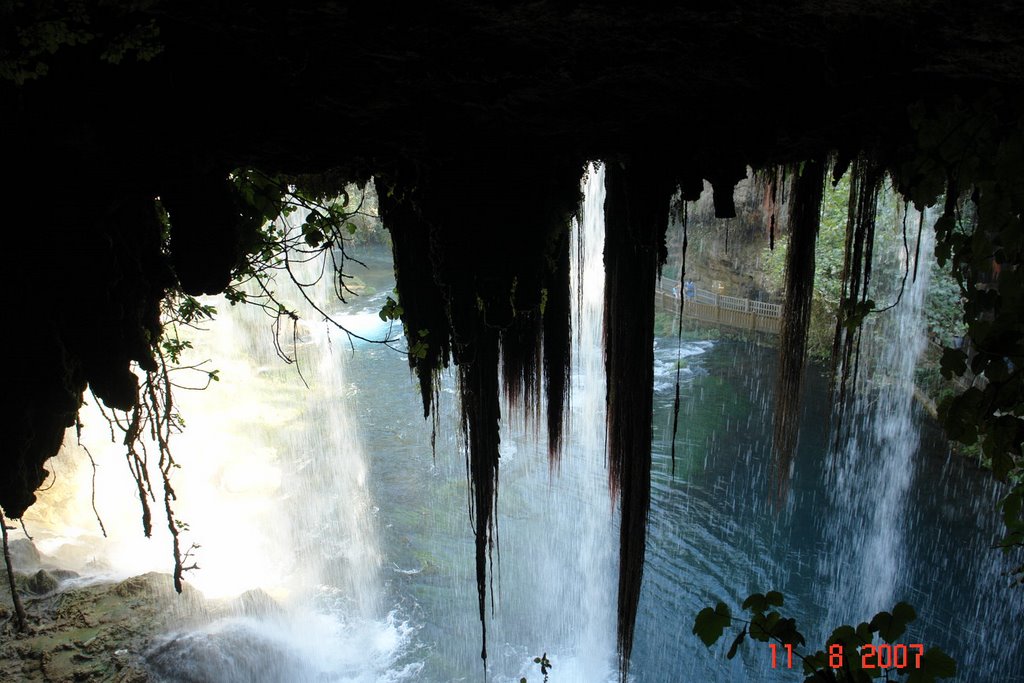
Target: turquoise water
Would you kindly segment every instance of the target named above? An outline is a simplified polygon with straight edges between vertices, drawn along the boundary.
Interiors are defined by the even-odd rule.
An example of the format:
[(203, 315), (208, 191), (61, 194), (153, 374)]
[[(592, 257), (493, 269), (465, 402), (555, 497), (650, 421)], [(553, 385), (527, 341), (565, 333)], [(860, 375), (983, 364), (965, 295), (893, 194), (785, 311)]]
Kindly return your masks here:
[[(240, 616), (174, 635), (149, 660), (165, 681), (293, 683), (300, 681), (478, 681), (483, 679), (464, 453), (458, 437), (453, 380), (443, 379), (435, 454), (405, 354), (380, 345), (347, 341), (335, 330), (320, 361), (303, 365), (312, 389), (269, 351), (266, 322), (248, 322), (222, 342), (251, 361), (223, 365), (225, 377), (206, 410), (187, 415), (190, 453), (180, 476), (183, 507), (197, 490), (211, 507), (185, 515), (204, 548), (196, 585), (211, 581), (224, 594), (285, 582), (284, 614), (273, 617)], [(645, 572), (632, 661), (633, 681), (801, 681), (800, 671), (772, 670), (768, 646), (748, 641), (732, 662), (725, 657), (731, 636), (709, 650), (690, 632), (698, 610), (721, 599), (737, 610), (746, 594), (778, 589), (786, 595), (785, 613), (816, 646), (841, 622), (871, 619), (874, 599), (855, 587), (885, 583), (885, 595), (914, 604), (919, 616), (902, 641), (940, 647), (960, 662), (960, 681), (1024, 681), (1017, 641), (1024, 591), (1008, 588), (1007, 561), (991, 547), (1000, 532), (994, 506), (1001, 490), (989, 476), (950, 456), (934, 424), (913, 407), (907, 435), (883, 434), (872, 417), (852, 425), (855, 440), (835, 453), (829, 450), (827, 386), (819, 370), (810, 369), (789, 499), (781, 507), (770, 502), (769, 455), (775, 365), (774, 350), (746, 342), (656, 340), (652, 503)], [(500, 683), (543, 680), (533, 658), (546, 652), (553, 664), (550, 683), (599, 683), (614, 680), (615, 578), (618, 536), (601, 447), (604, 386), (584, 364), (577, 366), (566, 451), (560, 470), (549, 468), (544, 435), (515, 415), (504, 416), (498, 525), (488, 617), (488, 680)], [(365, 335), (386, 331), (376, 314), (394, 285), (387, 251), (365, 254), (367, 294), (332, 312)], [(908, 450), (897, 496), (879, 484), (880, 458), (901, 443)], [(680, 356), (682, 405), (674, 475), (669, 457), (675, 372)], [(877, 533), (887, 536), (881, 556), (870, 542)], [(227, 535), (202, 538), (220, 520)], [(165, 545), (157, 544), (159, 568), (166, 568)], [(591, 328), (590, 360), (601, 357)], [(847, 451), (859, 453), (854, 462), (835, 459)]]
[[(789, 499), (781, 505), (772, 504), (769, 460), (775, 351), (751, 342), (656, 340), (652, 502), (646, 564), (632, 660), (633, 681), (801, 681), (800, 670), (773, 669), (767, 645), (748, 641), (732, 662), (725, 657), (732, 636), (708, 650), (691, 631), (697, 611), (722, 599), (737, 612), (744, 596), (776, 589), (786, 594), (785, 615), (794, 617), (811, 645), (820, 646), (834, 626), (872, 618), (879, 595), (913, 604), (920, 616), (901, 640), (941, 648), (960, 662), (960, 681), (1024, 681), (1024, 665), (1015, 648), (1024, 592), (1007, 587), (1007, 561), (991, 547), (999, 532), (994, 506), (1001, 490), (989, 476), (950, 456), (934, 424), (913, 407), (901, 433), (887, 433), (869, 407), (850, 425), (854, 440), (833, 453), (829, 448), (827, 387), (820, 370), (810, 369)], [(453, 426), (458, 424), (453, 379), (443, 379), (435, 452), (405, 355), (386, 346), (355, 342), (353, 349), (334, 331), (329, 355), (339, 372), (322, 367), (307, 391), (288, 369), (272, 371), (254, 393), (269, 391), (284, 426), (232, 427), (277, 455), (266, 466), (281, 475), (262, 484), (272, 496), (259, 498), (264, 522), (230, 527), (287, 531), (265, 541), (283, 551), (270, 556), (291, 589), (285, 617), (221, 621), (199, 632), (172, 635), (162, 659), (151, 660), (167, 681), (284, 682), (307, 681), (483, 681), (464, 451)], [(601, 683), (615, 680), (614, 634), (617, 543), (616, 512), (608, 495), (602, 446), (604, 387), (590, 362), (576, 365), (570, 427), (561, 469), (549, 468), (544, 435), (512, 413), (503, 420), (498, 526), (488, 613), (488, 680), (502, 683), (543, 680), (533, 658), (545, 652), (553, 664), (550, 683)], [(386, 331), (376, 313), (393, 287), (388, 253), (367, 253), (366, 295), (334, 313), (366, 335)], [(681, 418), (674, 475), (669, 458), (676, 359), (681, 359)], [(600, 363), (599, 326), (591, 325), (576, 357)], [(893, 471), (879, 460), (898, 456), (900, 487), (885, 486)], [(238, 472), (251, 472), (253, 446), (240, 450)]]
[[(653, 495), (647, 558), (633, 661), (635, 681), (754, 681), (803, 680), (798, 672), (772, 671), (767, 645), (748, 641), (734, 661), (725, 660), (730, 637), (709, 650), (691, 633), (694, 616), (702, 607), (723, 599), (735, 609), (748, 593), (773, 589), (786, 594), (785, 615), (793, 616), (810, 643), (820, 645), (836, 623), (828, 619), (870, 620), (857, 595), (834, 596), (844, 573), (860, 571), (858, 539), (844, 539), (842, 530), (857, 524), (826, 484), (828, 455), (826, 385), (819, 372), (810, 373), (790, 500), (779, 509), (770, 502), (769, 462), (774, 350), (740, 342), (685, 342), (681, 418), (674, 477), (669, 456), (676, 341), (660, 338), (656, 352)], [(385, 596), (415, 633), (402, 662), (422, 662), (421, 681), (479, 680), (482, 671), (463, 456), (456, 436), (441, 429), (435, 459), (404, 357), (381, 347), (362, 347), (349, 360), (347, 376), (355, 387), (354, 406), (370, 458), (370, 482), (384, 557)], [(1006, 561), (990, 548), (999, 530), (992, 510), (1000, 490), (990, 477), (949, 455), (933, 423), (915, 412), (922, 442), (913, 457), (913, 476), (900, 515), (890, 521), (905, 539), (894, 597), (914, 604), (919, 614), (902, 641), (940, 647), (960, 663), (963, 681), (1024, 681), (1024, 665), (1015, 654), (1016, 626), (1022, 606), (1021, 591), (1007, 588)], [(585, 661), (611, 667), (611, 653), (578, 651), (579, 641), (566, 632), (586, 629), (592, 616), (582, 615), (573, 591), (590, 578), (579, 574), (578, 505), (572, 471), (550, 474), (544, 454), (510, 424), (505, 432), (499, 512), (500, 561), (494, 563), (496, 606), (488, 621), (492, 680), (542, 679), (531, 658), (546, 651), (554, 664), (550, 681), (581, 681)], [(452, 385), (444, 384), (442, 425), (454, 425)], [(595, 566), (593, 580), (615, 605), (604, 567)], [(614, 549), (618, 535), (611, 526), (601, 544)]]
[[(819, 373), (812, 373), (805, 398), (799, 450), (788, 504), (778, 511), (771, 503), (768, 465), (772, 382), (775, 364), (773, 351), (739, 343), (720, 343), (691, 361), (692, 376), (685, 386), (682, 407), (687, 432), (680, 438), (675, 478), (671, 478), (667, 439), (671, 431), (671, 391), (657, 391), (653, 511), (635, 657), (638, 680), (803, 680), (797, 675), (770, 671), (770, 653), (765, 644), (748, 642), (734, 662), (726, 662), (727, 638), (709, 653), (690, 632), (694, 612), (720, 598), (736, 609), (747, 594), (776, 588), (787, 596), (785, 615), (796, 617), (800, 630), (820, 648), (831, 629), (843, 622), (869, 621), (874, 612), (863, 608), (863, 595), (835, 593), (847, 573), (860, 570), (861, 537), (841, 532), (860, 523), (825, 484), (828, 456), (826, 383)], [(1006, 559), (991, 547), (1000, 529), (993, 511), (1000, 489), (986, 474), (949, 455), (935, 425), (915, 410), (914, 419), (923, 437), (913, 457), (913, 476), (901, 514), (888, 523), (901, 529), (905, 547), (893, 599), (910, 602), (919, 612), (901, 642), (938, 646), (959, 662), (962, 681), (1024, 681), (1024, 664), (1016, 648), (1016, 626), (1022, 607), (1021, 590), (1007, 587)]]

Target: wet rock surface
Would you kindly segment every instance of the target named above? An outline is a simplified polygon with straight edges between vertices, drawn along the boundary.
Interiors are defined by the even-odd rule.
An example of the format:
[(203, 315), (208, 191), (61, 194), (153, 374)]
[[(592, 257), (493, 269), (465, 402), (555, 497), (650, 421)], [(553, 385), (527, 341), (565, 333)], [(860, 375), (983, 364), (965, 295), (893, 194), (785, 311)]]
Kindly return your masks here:
[(291, 680), (295, 673), (304, 671), (305, 667), (300, 658), (288, 651), (284, 645), (259, 633), (252, 623), (227, 621), (210, 630), (174, 633), (160, 639), (147, 653), (147, 662), (156, 680), (180, 683), (206, 683), (214, 677), (222, 683), (286, 682)]
[[(15, 574), (28, 616), (28, 631), (18, 633), (7, 596), (0, 612), (0, 680), (33, 682), (108, 681), (119, 683), (141, 683), (158, 680), (147, 668), (144, 659), (146, 651), (158, 637), (176, 627), (204, 621), (210, 613), (202, 596), (187, 586), (180, 596), (174, 592), (171, 576), (151, 573), (116, 582), (91, 583), (70, 576), (59, 582), (60, 571), (39, 570), (34, 576)], [(50, 588), (41, 595), (32, 588)]]

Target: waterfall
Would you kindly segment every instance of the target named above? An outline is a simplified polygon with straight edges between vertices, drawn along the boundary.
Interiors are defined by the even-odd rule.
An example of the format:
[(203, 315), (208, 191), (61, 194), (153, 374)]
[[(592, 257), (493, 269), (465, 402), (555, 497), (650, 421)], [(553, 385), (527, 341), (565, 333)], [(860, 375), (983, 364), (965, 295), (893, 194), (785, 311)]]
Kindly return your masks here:
[(551, 597), (561, 609), (560, 636), (570, 638), (570, 648), (575, 654), (570, 671), (560, 670), (558, 680), (582, 683), (614, 679), (616, 562), (614, 555), (616, 534), (605, 461), (605, 375), (602, 340), (604, 289), (604, 166), (591, 164), (582, 182), (584, 200), (580, 222), (572, 222), (570, 278), (572, 289), (573, 330), (572, 407), (563, 460), (555, 476), (561, 478), (561, 491), (550, 491), (547, 504), (555, 516), (546, 523), (572, 527), (563, 530), (545, 573), (553, 589)]
[(583, 605), (580, 649), (591, 657), (590, 667), (583, 670), (582, 681), (607, 679), (614, 662), (616, 606), (613, 589), (615, 582), (614, 544), (610, 539), (615, 539), (605, 463), (605, 371), (602, 340), (604, 296), (603, 246), (604, 242), (604, 166), (591, 165), (583, 182), (584, 200), (581, 225), (574, 226), (571, 257), (572, 307), (577, 315), (573, 330), (574, 365), (572, 395), (575, 401), (570, 434), (577, 440), (580, 457), (567, 463), (567, 467), (580, 468), (586, 484), (583, 494), (591, 499), (591, 509), (584, 520), (586, 526), (581, 554), (591, 573), (581, 597)]
[[(192, 620), (160, 638), (147, 655), (148, 667), (165, 681), (243, 682), (448, 680), (480, 667), (474, 610), (460, 602), (472, 596), (463, 544), (468, 542), (459, 446), (441, 429), (436, 460), (429, 454), (429, 425), (417, 415), (414, 390), (401, 354), (357, 341), (354, 353), (345, 334), (299, 306), (303, 297), (283, 273), (272, 284), (280, 300), (301, 309), (297, 328), (286, 320), (273, 345), (275, 320), (259, 307), (216, 303), (219, 314), (187, 337), (195, 348), (186, 361), (210, 358), (196, 377), (216, 368), (220, 379), (203, 391), (179, 391), (175, 401), (187, 425), (172, 446), (181, 467), (173, 473), (178, 518), (189, 524), (183, 542), (196, 542), (199, 568), (186, 574), (186, 582), (220, 604), (214, 620)], [(572, 397), (560, 466), (549, 467), (544, 428), (504, 406), (501, 489), (492, 622), (495, 646), (487, 666), (498, 683), (541, 679), (534, 657), (546, 653), (554, 666), (552, 680), (571, 683), (615, 681), (615, 523), (605, 464), (604, 371), (602, 342), (604, 170), (595, 164), (580, 182), (584, 198), (580, 221), (570, 226), (573, 332)], [(98, 463), (97, 504), (111, 538), (82, 530), (95, 526), (89, 502), (91, 471), (85, 454), (70, 445), (61, 457), (60, 482), (27, 517), (45, 553), (60, 559), (72, 545), (98, 557), (113, 579), (170, 568), (169, 537), (157, 522), (152, 540), (141, 537), (133, 486), (118, 444), (105, 446), (103, 418), (85, 410), (83, 438)], [(360, 335), (379, 339), (388, 331), (376, 313), (389, 289), (347, 308), (338, 303), (321, 263), (292, 263), (297, 278), (320, 308)], [(453, 422), (454, 407), (446, 398), (440, 424)], [(453, 395), (451, 376), (439, 385), (444, 396)], [(289, 366), (277, 356), (282, 352), (296, 362)], [(433, 519), (429, 526), (416, 528), (419, 519)], [(379, 512), (373, 498), (385, 499)]]
[[(193, 624), (165, 636), (148, 653), (149, 667), (165, 681), (256, 682), (409, 680), (417, 666), (394, 667), (412, 632), (382, 601), (381, 555), (368, 483), (368, 463), (358, 425), (350, 412), (353, 390), (346, 378), (345, 360), (351, 352), (348, 337), (312, 311), (302, 309), (303, 296), (287, 274), (277, 273), (270, 285), (279, 300), (299, 309), (302, 316), (293, 330), (287, 318), (278, 332), (279, 351), (295, 360), (288, 366), (274, 352), (275, 319), (259, 306), (217, 304), (218, 314), (199, 331), (182, 330), (195, 348), (185, 361), (210, 358), (199, 376), (216, 367), (220, 379), (203, 391), (177, 390), (175, 400), (186, 426), (171, 445), (180, 468), (173, 471), (177, 518), (189, 524), (181, 538), (199, 545), (193, 556), (199, 567), (185, 574), (185, 581), (211, 599), (241, 596), (215, 612), (228, 615), (196, 628)], [(88, 503), (71, 506), (62, 514), (46, 496), (25, 516), (30, 529), (39, 530), (39, 546), (55, 558), (70, 558), (66, 548), (85, 548), (107, 568), (109, 578), (170, 569), (170, 544), (154, 505), (154, 539), (142, 538), (133, 484), (124, 473), (123, 451), (115, 444), (103, 445), (103, 418), (86, 409), (83, 436), (98, 465), (97, 504), (111, 538), (81, 531), (95, 524)], [(334, 294), (331, 267), (320, 260), (291, 264), (296, 280), (308, 285), (305, 292), (321, 310), (371, 336), (384, 333), (386, 325), (375, 315), (368, 331), (365, 313), (347, 313)], [(72, 470), (76, 498), (89, 500), (89, 462), (69, 432), (67, 451), (57, 465), (59, 481)], [(297, 213), (287, 219), (293, 231), (303, 217)], [(196, 384), (187, 371), (178, 372), (179, 381)], [(74, 459), (87, 464), (60, 470)]]
[(824, 533), (830, 548), (821, 555), (821, 573), (830, 583), (828, 624), (856, 623), (870, 618), (879, 611), (890, 610), (897, 601), (910, 599), (901, 578), (907, 561), (908, 507), (907, 493), (915, 473), (920, 440), (918, 424), (914, 416), (914, 369), (927, 343), (924, 307), (930, 271), (924, 260), (933, 252), (934, 232), (930, 219), (922, 229), (918, 251), (923, 260), (914, 277), (913, 249), (903, 251), (897, 267), (887, 274), (893, 281), (884, 284), (874, 296), (880, 308), (899, 297), (896, 307), (870, 315), (864, 324), (855, 397), (841, 427), (843, 437), (831, 456), (824, 480), (832, 511)]
[(615, 655), (616, 530), (605, 462), (605, 385), (602, 338), (604, 282), (604, 174), (601, 166), (592, 165), (580, 183), (584, 198), (580, 221), (571, 225), (571, 262), (573, 346), (571, 397), (561, 460), (556, 468), (549, 467), (545, 431), (503, 405), (501, 493), (499, 497), (499, 534), (503, 559), (496, 588), (501, 597), (490, 633), (506, 646), (490, 656), (489, 665), (496, 681), (516, 683), (523, 677), (539, 681), (541, 677), (533, 658), (546, 652), (552, 664), (551, 680), (566, 683), (593, 683), (617, 680)]
[[(217, 367), (220, 379), (205, 391), (178, 391), (177, 402), (187, 426), (174, 443), (178, 517), (191, 525), (182, 538), (199, 544), (197, 569), (184, 578), (208, 598), (209, 614), (188, 614), (143, 653), (151, 670), (166, 682), (236, 683), (457, 681), (482, 677), (463, 449), (446, 426), (458, 423), (452, 375), (440, 380), (436, 456), (405, 356), (389, 348), (353, 341), (308, 310), (293, 333), (287, 326), (279, 339), (298, 367), (283, 364), (271, 344), (273, 320), (254, 307), (218, 304), (219, 316), (190, 338), (195, 347), (187, 362), (211, 358), (198, 375)], [(779, 589), (810, 643), (820, 644), (841, 623), (856, 623), (902, 599), (911, 602), (920, 614), (906, 640), (943, 648), (976, 680), (1021, 680), (1021, 664), (1012, 640), (1022, 603), (1020, 590), (1006, 588), (999, 556), (989, 549), (999, 530), (992, 509), (1003, 488), (919, 434), (911, 397), (913, 364), (924, 344), (922, 310), (929, 269), (921, 267), (894, 309), (870, 315), (866, 323), (856, 403), (848, 414), (849, 436), (824, 464), (826, 393), (814, 372), (793, 481), (790, 505), (779, 516), (766, 502), (772, 353), (759, 346), (733, 341), (658, 339), (655, 358), (655, 431), (650, 534), (632, 680), (787, 681), (797, 672), (770, 668), (767, 649), (748, 642), (732, 661), (691, 635), (695, 613), (720, 598), (737, 606), (749, 592)], [(592, 165), (584, 178), (581, 220), (572, 226), (573, 388), (561, 465), (551, 470), (543, 426), (503, 407), (501, 476), (487, 680), (503, 683), (544, 679), (533, 658), (548, 654), (551, 683), (615, 682), (616, 521), (607, 483), (601, 319), (603, 308), (603, 171)], [(101, 416), (87, 405), (82, 438), (97, 464), (96, 503), (110, 537), (101, 538), (90, 504), (92, 469), (73, 432), (25, 521), (39, 548), (58, 565), (89, 575), (73, 584), (171, 569), (169, 537), (155, 513), (153, 539), (143, 539), (134, 484)], [(343, 307), (331, 296), (329, 279), (318, 282), (316, 299), (335, 318), (364, 337), (380, 338), (388, 326), (376, 315), (394, 284), (388, 256), (367, 260), (366, 295)], [(893, 286), (878, 286), (888, 271), (897, 286), (908, 263), (894, 254), (878, 254), (873, 297), (882, 307), (896, 298)], [(670, 461), (674, 379), (680, 354), (685, 360), (676, 471)], [(279, 277), (279, 294), (289, 305), (301, 300)], [(320, 265), (309, 263), (299, 279), (314, 283)], [(926, 225), (920, 254), (930, 254), (932, 237)]]
[[(974, 680), (1021, 680), (1021, 660), (1011, 641), (1023, 602), (1020, 590), (1007, 584), (1005, 559), (992, 546), (1002, 532), (993, 506), (1005, 488), (958, 455), (952, 455), (938, 434), (927, 435), (913, 398), (915, 365), (926, 347), (925, 299), (931, 271), (926, 262), (934, 250), (933, 212), (926, 212), (919, 249), (922, 259), (915, 282), (910, 276), (897, 307), (869, 316), (865, 324), (855, 401), (845, 419), (850, 431), (831, 454), (823, 479), (829, 511), (818, 516), (823, 546), (819, 553), (817, 590), (824, 607), (822, 640), (839, 624), (857, 624), (903, 600), (916, 607), (919, 617), (909, 628), (905, 641), (940, 646), (957, 661), (959, 674)], [(875, 271), (877, 281), (887, 269), (894, 284), (882, 285), (873, 297), (882, 306), (893, 301), (908, 262), (905, 254), (894, 267)]]
[[(172, 680), (193, 680), (197, 672), (180, 663), (203, 653), (198, 661), (216, 663), (218, 670), (198, 673), (220, 682), (254, 680), (271, 682), (335, 680), (354, 681), (407, 680), (417, 667), (392, 669), (411, 631), (384, 607), (381, 571), (382, 560), (368, 485), (368, 458), (350, 406), (354, 393), (345, 376), (346, 356), (351, 353), (349, 337), (312, 311), (304, 311), (296, 328), (278, 333), (282, 351), (294, 361), (294, 368), (271, 356), (269, 343), (274, 321), (260, 308), (245, 306), (229, 311), (215, 322), (223, 327), (207, 335), (217, 346), (209, 352), (213, 358), (233, 358), (232, 349), (241, 350), (243, 366), (233, 374), (239, 380), (227, 398), (256, 397), (262, 407), (223, 430), (223, 414), (233, 415), (236, 406), (217, 406), (213, 427), (240, 442), (220, 453), (219, 473), (197, 473), (199, 481), (220, 487), (209, 498), (223, 501), (241, 493), (240, 508), (205, 511), (195, 519), (242, 519), (246, 528), (256, 527), (242, 545), (246, 548), (273, 546), (260, 560), (277, 566), (278, 577), (264, 577), (258, 587), (281, 597), (284, 614), (236, 617), (217, 622), (197, 633), (172, 634), (150, 660), (156, 670)], [(318, 308), (343, 325), (365, 326), (365, 315), (348, 313), (335, 296), (333, 270), (320, 259), (291, 265), (293, 277), (304, 285)], [(289, 277), (278, 273), (275, 284), (278, 299), (298, 307), (303, 297)], [(206, 431), (189, 425), (181, 448), (210, 455)], [(246, 500), (246, 486), (262, 465), (268, 485), (258, 487), (256, 499)], [(265, 667), (252, 649), (279, 652), (284, 665)], [(203, 546), (222, 546), (230, 553), (234, 543), (224, 537)], [(383, 336), (385, 324), (378, 319), (370, 337)], [(302, 215), (289, 216), (289, 229), (296, 230)], [(208, 654), (212, 644), (224, 643), (215, 657)], [(250, 644), (236, 656), (239, 641)], [(235, 467), (242, 482), (231, 478)], [(234, 565), (225, 557), (221, 568)]]

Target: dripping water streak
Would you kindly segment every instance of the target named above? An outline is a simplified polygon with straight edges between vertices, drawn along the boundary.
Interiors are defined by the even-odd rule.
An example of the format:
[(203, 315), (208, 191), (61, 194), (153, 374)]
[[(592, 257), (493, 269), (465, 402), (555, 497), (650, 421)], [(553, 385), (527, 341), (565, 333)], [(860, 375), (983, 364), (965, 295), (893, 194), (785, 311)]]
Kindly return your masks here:
[[(914, 369), (926, 343), (924, 304), (928, 286), (928, 270), (923, 268), (917, 279), (910, 282), (897, 307), (869, 317), (864, 324), (861, 362), (867, 366), (857, 376), (855, 398), (849, 415), (850, 433), (833, 454), (834, 465), (826, 476), (826, 485), (832, 494), (833, 518), (825, 530), (833, 551), (821, 557), (825, 576), (832, 577), (829, 622), (838, 624), (866, 618), (879, 611), (891, 609), (896, 601), (904, 599), (900, 577), (905, 561), (907, 504), (906, 495), (917, 467), (913, 457), (921, 442), (913, 412)], [(930, 226), (922, 231), (921, 251), (931, 253), (935, 233)], [(890, 288), (897, 291), (901, 274), (893, 272)], [(898, 269), (903, 272), (912, 265), (904, 262)], [(902, 261), (910, 257), (908, 253), (900, 254)]]

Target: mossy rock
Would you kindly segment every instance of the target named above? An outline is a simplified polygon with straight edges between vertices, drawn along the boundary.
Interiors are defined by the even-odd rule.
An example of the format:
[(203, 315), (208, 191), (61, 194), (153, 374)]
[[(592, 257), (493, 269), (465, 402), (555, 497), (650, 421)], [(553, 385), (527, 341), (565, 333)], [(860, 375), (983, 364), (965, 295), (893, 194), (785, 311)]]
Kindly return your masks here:
[[(0, 638), (0, 680), (41, 681), (112, 681), (118, 683), (142, 683), (153, 679), (144, 666), (143, 654), (155, 637), (171, 628), (205, 621), (209, 616), (197, 591), (187, 587), (180, 596), (174, 593), (172, 577), (154, 573), (131, 578), (118, 583), (94, 583), (60, 591), (58, 578), (72, 573), (55, 570), (41, 570), (32, 575), (16, 574), (19, 584), (32, 598), (25, 601), (29, 625), (28, 631), (18, 633), (9, 625)], [(11, 607), (4, 606), (7, 617)]]
[[(14, 583), (19, 593), (28, 596), (35, 596), (47, 594), (57, 587), (58, 581), (44, 570), (40, 570), (34, 574), (23, 573), (16, 570), (14, 574)], [(3, 587), (2, 591), (7, 594), (9, 582), (8, 575), (5, 569), (0, 568), (0, 583)]]
[(135, 597), (164, 594), (174, 591), (172, 578), (165, 574), (151, 572), (146, 574), (132, 577), (119, 583), (114, 587), (113, 592), (122, 597)]
[(36, 595), (44, 595), (55, 591), (59, 585), (59, 580), (52, 574), (45, 570), (41, 569), (26, 579), (24, 583), (25, 590)]

